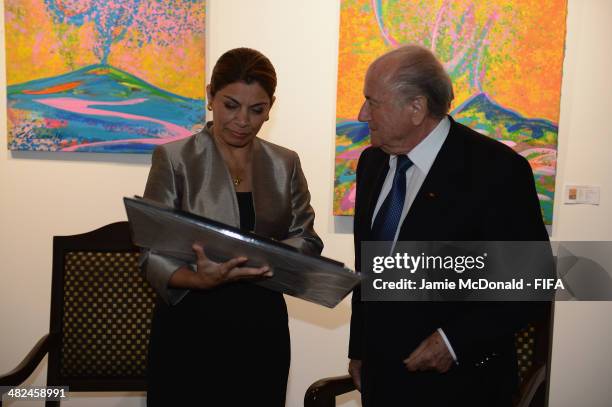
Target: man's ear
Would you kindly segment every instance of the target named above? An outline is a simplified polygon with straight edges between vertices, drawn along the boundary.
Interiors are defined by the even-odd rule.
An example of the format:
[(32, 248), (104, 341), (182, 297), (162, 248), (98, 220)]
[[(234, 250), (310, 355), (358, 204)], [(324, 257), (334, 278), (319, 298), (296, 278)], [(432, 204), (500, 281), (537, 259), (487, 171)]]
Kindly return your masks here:
[(427, 101), (426, 97), (422, 96), (417, 96), (408, 103), (408, 107), (411, 111), (411, 120), (413, 125), (418, 126), (424, 121), (428, 114), (428, 108)]

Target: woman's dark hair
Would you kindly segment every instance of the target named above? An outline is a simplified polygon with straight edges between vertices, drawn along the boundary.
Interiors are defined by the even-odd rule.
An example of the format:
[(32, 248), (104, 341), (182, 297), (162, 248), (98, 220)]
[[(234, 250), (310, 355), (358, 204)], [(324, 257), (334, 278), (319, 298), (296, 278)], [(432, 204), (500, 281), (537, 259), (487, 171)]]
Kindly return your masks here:
[(257, 50), (242, 47), (230, 50), (223, 54), (218, 60), (213, 69), (210, 85), (210, 91), (212, 96), (224, 87), (232, 83), (239, 82), (243, 82), (249, 84), (256, 82), (262, 87), (272, 100), (276, 87), (277, 81), (275, 69), (269, 59)]

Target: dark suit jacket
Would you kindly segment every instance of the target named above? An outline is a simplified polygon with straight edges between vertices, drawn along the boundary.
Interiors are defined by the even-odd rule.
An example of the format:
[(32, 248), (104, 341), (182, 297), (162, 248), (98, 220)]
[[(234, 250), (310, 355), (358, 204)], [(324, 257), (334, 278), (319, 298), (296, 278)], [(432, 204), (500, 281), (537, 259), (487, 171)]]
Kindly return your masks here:
[[(349, 358), (363, 360), (363, 391), (364, 405), (372, 406), (415, 405), (480, 405), (495, 406), (508, 404), (517, 381), (516, 358), (513, 343), (513, 333), (525, 324), (534, 305), (525, 303), (361, 302), (359, 289), (353, 295)], [(451, 120), (450, 132), (401, 226), (398, 241), (495, 241), (548, 240), (542, 217), (531, 169), (527, 161), (508, 147)], [(379, 149), (370, 147), (361, 154), (357, 169), (357, 186), (354, 225), (356, 268), (360, 269), (361, 242), (371, 240), (371, 221), (374, 209), (387, 172), (389, 156)], [(425, 338), (435, 332), (437, 328), (442, 328), (457, 355), (459, 364), (444, 375), (432, 372), (409, 373), (402, 363)], [(474, 366), (488, 357), (489, 361), (479, 368)]]
[[(207, 127), (200, 132), (184, 139), (158, 146), (154, 151), (151, 168), (143, 197), (236, 227), (240, 226), (238, 203), (230, 175)], [(252, 189), (256, 217), (255, 233), (284, 242), (307, 254), (319, 254), (324, 246), (314, 230), (314, 212), (310, 204), (310, 195), (298, 155), (293, 151), (255, 137), (253, 142)], [(147, 252), (142, 255), (143, 269), (146, 278), (163, 300), (172, 304), (177, 303), (186, 294), (187, 290), (168, 288), (167, 284), (173, 272), (182, 265), (182, 261)]]

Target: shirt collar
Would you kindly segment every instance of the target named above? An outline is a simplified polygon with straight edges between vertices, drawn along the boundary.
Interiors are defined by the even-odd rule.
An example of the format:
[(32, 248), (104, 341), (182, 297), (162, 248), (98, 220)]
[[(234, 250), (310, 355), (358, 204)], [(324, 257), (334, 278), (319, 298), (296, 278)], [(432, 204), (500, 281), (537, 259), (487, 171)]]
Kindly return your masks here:
[[(418, 168), (422, 173), (427, 174), (446, 139), (450, 129), (450, 120), (445, 116), (432, 131), (428, 136), (427, 136), (407, 154), (408, 158), (413, 162), (414, 166)], [(390, 165), (397, 160), (397, 155), (391, 155), (389, 163)]]

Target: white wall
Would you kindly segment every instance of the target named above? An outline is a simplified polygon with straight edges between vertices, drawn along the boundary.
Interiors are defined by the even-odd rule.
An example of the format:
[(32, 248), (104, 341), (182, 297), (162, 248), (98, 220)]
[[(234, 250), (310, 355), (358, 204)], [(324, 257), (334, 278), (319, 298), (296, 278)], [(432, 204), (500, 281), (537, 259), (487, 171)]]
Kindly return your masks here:
[[(609, 123), (612, 112), (612, 75), (612, 50), (607, 42), (612, 36), (612, 3), (608, 0), (569, 0), (566, 53), (562, 91), (557, 183), (556, 190), (561, 192), (564, 184), (582, 184), (599, 185), (601, 189), (601, 204), (597, 206), (581, 206), (563, 205), (558, 198), (555, 203), (553, 238), (562, 241), (612, 241), (612, 133)], [(603, 407), (612, 405), (612, 387), (609, 382), (612, 372), (612, 304), (608, 302), (556, 303), (550, 395), (550, 406), (571, 407), (576, 406)]]
[[(0, 293), (0, 373), (13, 368), (48, 327), (52, 236), (80, 233), (125, 217), (120, 197), (142, 193), (150, 161), (148, 156), (126, 155), (12, 153), (3, 149), (6, 143), (5, 71), (0, 69), (0, 255), (2, 259)], [(333, 145), (339, 9), (339, 0), (208, 0), (208, 30), (207, 35), (208, 73), (221, 52), (237, 46), (253, 46), (268, 55), (277, 68), (279, 80), (277, 99), (271, 118), (262, 131), (262, 137), (298, 151), (309, 183), (317, 216), (316, 228), (326, 244), (324, 255), (338, 259), (352, 266), (352, 239), (349, 219), (332, 217)], [(607, 120), (612, 113), (612, 78), (612, 59), (607, 42), (612, 36), (612, 3), (608, 0), (569, 0), (567, 48), (561, 110), (557, 191), (567, 182), (601, 185), (601, 205), (597, 207), (555, 205), (553, 238), (569, 240), (612, 240), (612, 227), (603, 220), (612, 218), (612, 183), (611, 136)], [(612, 306), (606, 303), (569, 303), (557, 305), (550, 406), (605, 406), (612, 398), (612, 389), (608, 382), (612, 372), (612, 325), (608, 316)], [(301, 406), (304, 391), (311, 382), (322, 376), (341, 374), (346, 371), (346, 347), (350, 309), (346, 301), (332, 311), (288, 297), (292, 338), (292, 366), (287, 406)], [(90, 395), (76, 398), (65, 405), (110, 406), (140, 406), (145, 404), (140, 395), (119, 395), (113, 398)], [(44, 369), (38, 369), (33, 383), (44, 383)], [(5, 49), (0, 43), (0, 66), (4, 66)], [(356, 402), (344, 400), (343, 407), (356, 406)], [(0, 12), (0, 26), (4, 33), (3, 16)]]

